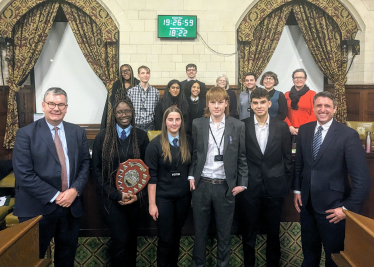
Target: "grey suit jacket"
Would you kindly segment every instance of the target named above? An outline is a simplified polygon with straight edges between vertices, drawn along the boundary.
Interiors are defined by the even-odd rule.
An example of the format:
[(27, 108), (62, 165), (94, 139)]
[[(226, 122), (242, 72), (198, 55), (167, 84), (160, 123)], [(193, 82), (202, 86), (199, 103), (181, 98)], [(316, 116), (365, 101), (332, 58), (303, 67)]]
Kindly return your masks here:
[[(227, 117), (225, 123), (223, 158), (225, 174), (229, 189), (226, 194), (228, 196), (232, 196), (232, 189), (237, 186), (248, 186), (248, 171), (245, 152), (245, 135), (244, 124), (243, 122), (231, 117)], [(189, 176), (194, 176), (195, 182), (195, 187), (199, 186), (200, 177), (205, 164), (208, 147), (209, 135), (209, 122), (210, 118), (203, 117), (194, 120), (192, 126), (192, 135), (194, 143), (192, 159), (191, 165), (189, 171)], [(231, 141), (229, 143), (229, 136)]]

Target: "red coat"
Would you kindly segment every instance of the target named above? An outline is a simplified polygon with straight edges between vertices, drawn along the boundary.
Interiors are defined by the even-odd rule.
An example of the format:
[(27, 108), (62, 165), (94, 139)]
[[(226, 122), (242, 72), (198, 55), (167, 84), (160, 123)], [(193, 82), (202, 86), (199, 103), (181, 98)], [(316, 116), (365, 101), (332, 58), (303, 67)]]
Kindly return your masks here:
[(310, 89), (307, 93), (300, 97), (300, 99), (298, 105), (299, 109), (295, 110), (291, 108), (291, 100), (289, 96), (290, 91), (285, 93), (285, 97), (287, 102), (287, 106), (288, 112), (286, 117), (284, 120), (288, 125), (289, 127), (292, 126), (296, 128), (301, 127), (299, 126), (313, 121), (317, 121), (314, 113), (313, 104), (313, 98), (316, 94), (316, 92), (311, 90)]

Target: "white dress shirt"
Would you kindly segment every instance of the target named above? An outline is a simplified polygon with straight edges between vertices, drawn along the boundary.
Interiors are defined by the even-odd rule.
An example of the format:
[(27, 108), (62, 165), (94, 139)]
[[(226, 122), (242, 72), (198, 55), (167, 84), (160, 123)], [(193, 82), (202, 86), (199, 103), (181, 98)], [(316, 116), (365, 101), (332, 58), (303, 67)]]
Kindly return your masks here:
[[(225, 128), (225, 115), (219, 125), (217, 129), (217, 124), (213, 122), (211, 116), (210, 119), (209, 124), (211, 131), (209, 129), (209, 136), (207, 152), (206, 160), (201, 176), (216, 179), (226, 179), (223, 161), (214, 161), (214, 157), (219, 154), (217, 145), (219, 146), (222, 138), (222, 142), (220, 148), (220, 154), (223, 155), (224, 142), (224, 138), (223, 136)], [(214, 141), (212, 134), (213, 134), (217, 144)]]
[(264, 126), (261, 126), (257, 120), (256, 116), (254, 116), (254, 120), (256, 136), (259, 146), (262, 152), (262, 154), (264, 154), (266, 147), (268, 139), (269, 133), (269, 118), (270, 116), (268, 115), (267, 119)]

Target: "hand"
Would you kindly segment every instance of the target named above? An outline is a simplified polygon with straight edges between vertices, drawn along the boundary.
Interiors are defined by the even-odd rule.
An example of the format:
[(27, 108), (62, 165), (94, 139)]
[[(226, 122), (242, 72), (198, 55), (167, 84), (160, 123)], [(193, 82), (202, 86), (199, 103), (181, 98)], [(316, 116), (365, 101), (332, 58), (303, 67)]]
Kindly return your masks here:
[(149, 204), (149, 213), (152, 217), (155, 222), (158, 218), (158, 209), (156, 205), (155, 204), (151, 204), (150, 206)]
[(294, 205), (298, 213), (300, 213), (301, 209), (300, 211), (300, 206), (302, 206), (301, 194), (297, 193), (294, 193)]
[(296, 128), (292, 126), (290, 126), (289, 129), (291, 134), (293, 135), (297, 135), (298, 133), (298, 128)]
[(190, 184), (190, 191), (195, 190), (195, 180), (193, 179), (191, 179), (189, 180)]
[(61, 206), (62, 207), (70, 207), (70, 206), (74, 201), (78, 194), (77, 190), (75, 188), (71, 188), (63, 192), (60, 192), (56, 199), (56, 204)]
[(332, 213), (325, 218), (330, 220), (328, 221), (335, 224), (346, 218), (346, 216), (344, 212), (342, 207), (338, 207), (338, 208), (327, 210), (326, 213)]
[(124, 205), (128, 205), (134, 203), (136, 200), (137, 202), (137, 196), (132, 194), (123, 194), (123, 197), (121, 201), (118, 201), (119, 204)]
[(237, 187), (233, 188), (232, 192), (234, 196), (235, 196), (241, 192), (245, 190), (246, 189), (242, 186), (235, 186)]

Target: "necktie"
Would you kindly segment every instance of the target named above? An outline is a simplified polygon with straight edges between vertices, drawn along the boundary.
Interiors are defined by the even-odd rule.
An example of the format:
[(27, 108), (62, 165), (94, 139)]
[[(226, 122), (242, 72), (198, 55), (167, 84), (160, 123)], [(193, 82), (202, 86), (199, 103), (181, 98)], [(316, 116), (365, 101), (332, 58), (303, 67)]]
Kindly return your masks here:
[(67, 173), (66, 166), (65, 157), (61, 141), (58, 134), (58, 127), (54, 127), (55, 132), (55, 136), (54, 140), (57, 153), (60, 162), (61, 168), (61, 176), (62, 188), (62, 192), (67, 190), (68, 188), (67, 177)]
[(176, 138), (174, 138), (172, 142), (173, 142), (173, 146), (176, 147), (178, 147), (178, 139)]
[(124, 129), (121, 133), (121, 138), (120, 136), (121, 140), (125, 140), (127, 136), (126, 133), (126, 132)]
[(315, 160), (321, 145), (322, 141), (322, 130), (323, 130), (322, 126), (319, 126), (317, 131), (314, 136), (313, 141), (313, 159)]

